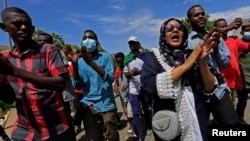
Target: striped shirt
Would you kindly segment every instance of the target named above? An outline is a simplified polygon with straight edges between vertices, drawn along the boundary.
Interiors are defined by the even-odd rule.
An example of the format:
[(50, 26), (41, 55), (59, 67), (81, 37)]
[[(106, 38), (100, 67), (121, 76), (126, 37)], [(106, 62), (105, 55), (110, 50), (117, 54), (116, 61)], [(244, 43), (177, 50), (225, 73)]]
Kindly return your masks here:
[[(27, 140), (45, 140), (62, 133), (68, 129), (69, 125), (64, 109), (63, 105), (63, 101), (62, 97), (61, 92), (43, 88), (42, 86), (38, 86), (13, 76), (8, 76), (8, 80), (15, 93), (16, 97), (16, 102), (17, 114), (18, 116), (13, 128), (12, 137), (16, 139)], [(45, 45), (40, 48), (35, 42), (33, 46), (26, 52), (19, 56), (16, 55), (16, 47), (11, 52), (3, 54), (8, 58), (11, 63), (17, 67), (36, 74), (41, 76), (52, 77), (67, 73), (68, 73), (67, 69), (64, 64), (61, 58), (60, 53), (56, 48), (50, 45)]]

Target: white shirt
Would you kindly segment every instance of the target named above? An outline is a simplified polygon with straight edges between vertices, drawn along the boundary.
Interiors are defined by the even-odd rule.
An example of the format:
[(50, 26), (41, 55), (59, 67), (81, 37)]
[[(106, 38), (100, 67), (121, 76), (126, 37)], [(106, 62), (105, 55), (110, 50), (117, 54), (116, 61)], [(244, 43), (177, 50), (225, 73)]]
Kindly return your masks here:
[[(132, 94), (139, 95), (140, 91), (141, 84), (140, 79), (140, 75), (136, 75), (129, 79), (129, 93)], [(141, 59), (137, 58), (131, 61), (124, 67), (123, 72), (125, 73), (130, 72), (133, 68), (137, 68), (137, 69), (141, 70), (144, 62)]]

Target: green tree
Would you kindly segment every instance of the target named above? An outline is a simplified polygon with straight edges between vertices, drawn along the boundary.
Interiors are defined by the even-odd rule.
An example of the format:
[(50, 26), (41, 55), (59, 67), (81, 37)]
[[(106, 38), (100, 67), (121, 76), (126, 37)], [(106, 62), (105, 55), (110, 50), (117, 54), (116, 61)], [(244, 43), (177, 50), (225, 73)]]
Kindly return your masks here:
[(79, 50), (81, 48), (79, 46), (75, 45), (71, 45), (71, 47), (75, 50)]
[(98, 51), (103, 52), (107, 52), (101, 45), (101, 43), (99, 43), (99, 45), (97, 47)]
[(62, 48), (65, 43), (63, 37), (62, 39), (62, 35), (55, 33), (49, 33), (52, 35), (54, 44), (57, 48), (62, 49)]
[(36, 29), (33, 34), (32, 39), (33, 37), (33, 40), (37, 41), (38, 39), (38, 35), (42, 33), (43, 31), (44, 33), (43, 29)]
[[(63, 38), (61, 37), (63, 36), (57, 33), (48, 33), (52, 36), (54, 44), (57, 48), (62, 49), (62, 48), (65, 43)], [(33, 34), (33, 38), (36, 42), (38, 38), (38, 35), (44, 32), (43, 29), (41, 29), (37, 28), (34, 32)]]

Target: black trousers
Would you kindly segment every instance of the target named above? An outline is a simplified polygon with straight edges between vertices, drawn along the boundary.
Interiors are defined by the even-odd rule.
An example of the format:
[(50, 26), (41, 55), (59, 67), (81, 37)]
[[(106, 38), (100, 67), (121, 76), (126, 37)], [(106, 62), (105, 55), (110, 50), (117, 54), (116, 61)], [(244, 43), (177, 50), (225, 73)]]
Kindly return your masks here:
[(212, 114), (217, 124), (220, 125), (228, 126), (235, 125), (240, 125), (240, 121), (238, 116), (234, 107), (233, 101), (231, 99), (229, 95), (229, 91), (225, 90), (225, 94), (223, 96), (220, 100), (214, 95), (211, 97), (209, 104), (208, 102), (209, 106), (208, 107), (210, 112), (212, 112)]
[(248, 95), (249, 91), (250, 93), (250, 89), (243, 88), (241, 91), (237, 91), (238, 101), (236, 111), (239, 117), (239, 119), (241, 122), (244, 121), (244, 113), (247, 105)]
[(6, 133), (3, 127), (1, 125), (0, 128), (0, 136), (1, 136), (3, 141), (10, 141), (10, 139)]

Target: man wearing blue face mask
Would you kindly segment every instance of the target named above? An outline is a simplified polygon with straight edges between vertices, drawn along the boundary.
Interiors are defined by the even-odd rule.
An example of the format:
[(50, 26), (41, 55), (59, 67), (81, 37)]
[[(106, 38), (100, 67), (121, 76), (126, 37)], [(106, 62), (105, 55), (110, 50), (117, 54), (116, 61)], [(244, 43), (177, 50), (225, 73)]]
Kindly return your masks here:
[(97, 46), (97, 42), (93, 39), (87, 38), (88, 39), (84, 39), (82, 42), (82, 43), (86, 48), (88, 53), (89, 52), (94, 52), (96, 50)]
[(81, 103), (83, 107), (83, 121), (86, 134), (89, 140), (94, 141), (119, 141), (119, 134), (117, 128), (116, 114), (117, 110), (115, 99), (113, 95), (112, 83), (114, 80), (114, 70), (112, 58), (110, 54), (103, 52), (99, 52), (97, 48), (98, 44), (99, 44), (97, 34), (92, 30), (86, 30), (83, 35), (83, 38), (81, 50), (79, 54), (73, 52), (72, 48), (68, 47), (64, 48), (65, 53), (72, 63), (73, 69), (74, 71), (72, 75), (75, 88), (80, 89), (84, 88), (83, 97)]
[[(249, 66), (250, 58), (250, 53), (241, 53), (240, 56), (240, 64), (242, 76), (243, 84), (243, 89), (241, 95), (238, 95), (238, 103), (236, 109), (236, 111), (243, 123), (247, 124), (244, 119), (244, 112), (247, 104), (248, 94), (250, 91), (250, 64)], [(241, 33), (243, 36), (242, 40), (246, 42), (250, 43), (250, 19), (243, 19), (243, 23), (241, 29)]]

